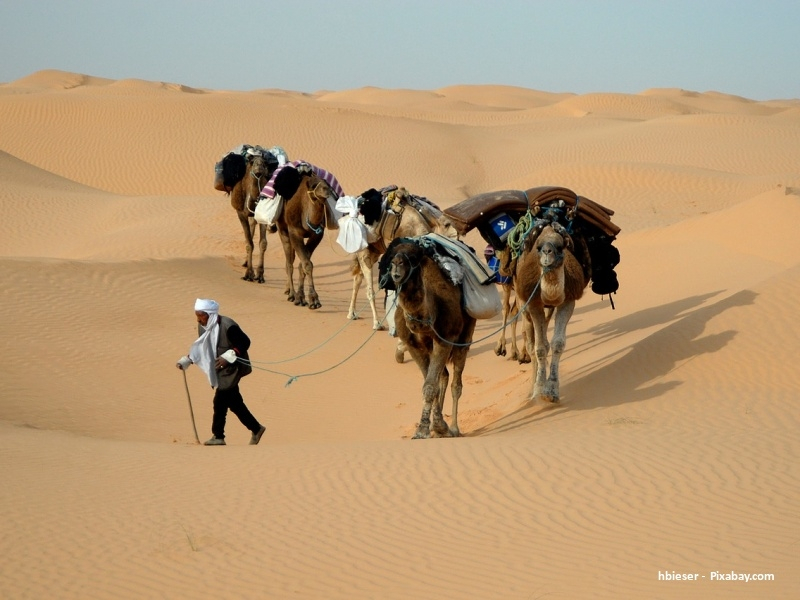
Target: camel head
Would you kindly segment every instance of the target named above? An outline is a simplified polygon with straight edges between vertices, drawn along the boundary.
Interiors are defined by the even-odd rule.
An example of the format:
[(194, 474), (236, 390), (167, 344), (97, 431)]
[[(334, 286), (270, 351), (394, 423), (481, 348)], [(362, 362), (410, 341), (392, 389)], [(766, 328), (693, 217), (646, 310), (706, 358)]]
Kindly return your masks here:
[(379, 264), (379, 282), (381, 288), (393, 290), (400, 289), (411, 277), (415, 269), (419, 268), (424, 252), (420, 246), (408, 238), (397, 238), (390, 245)]
[(246, 170), (242, 183), (244, 194), (244, 206), (248, 211), (252, 215), (258, 202), (261, 191), (269, 179), (271, 173), (268, 162), (261, 152), (248, 152), (246, 155)]
[(542, 268), (546, 270), (560, 269), (563, 265), (565, 249), (572, 251), (572, 239), (563, 227), (557, 224), (546, 225), (536, 239), (534, 246), (539, 258), (539, 263)]
[(329, 197), (336, 198), (335, 194), (328, 183), (321, 178), (314, 174), (309, 175), (308, 186), (308, 191), (310, 199), (314, 202), (319, 203), (326, 203)]

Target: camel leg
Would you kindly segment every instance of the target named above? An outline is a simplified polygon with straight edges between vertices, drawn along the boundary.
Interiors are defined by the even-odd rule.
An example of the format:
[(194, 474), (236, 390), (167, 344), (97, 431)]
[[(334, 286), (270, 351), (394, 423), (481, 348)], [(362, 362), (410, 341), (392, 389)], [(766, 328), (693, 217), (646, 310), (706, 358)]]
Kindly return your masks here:
[(294, 285), (293, 277), (295, 256), (295, 251), (288, 234), (286, 231), (279, 229), (279, 233), (284, 251), (285, 257), (285, 268), (287, 277), (285, 291), (284, 293), (288, 295), (287, 300), (294, 303), (296, 291)]
[(521, 364), (527, 364), (531, 362), (531, 356), (528, 349), (527, 340), (527, 334), (524, 325), (521, 327), (523, 340), (522, 341), (521, 350), (517, 343), (517, 326), (522, 315), (519, 314), (520, 306), (518, 301), (515, 297), (511, 311), (512, 316), (511, 325), (512, 354), (511, 359), (516, 360)]
[[(450, 429), (450, 436), (460, 438), (461, 434), (458, 423), (458, 404), (463, 391), (463, 386), (462, 377), (469, 349), (469, 347), (455, 346), (452, 351), (453, 377), (451, 385), (452, 409), (452, 413)], [(467, 339), (471, 340), (473, 335), (476, 323), (474, 322), (465, 335), (461, 336), (462, 341)]]
[(360, 266), (358, 272), (353, 275), (353, 285), (351, 299), (347, 318), (350, 320), (357, 320), (358, 316), (356, 312), (356, 305), (358, 293), (364, 278)]
[(364, 262), (361, 267), (362, 272), (366, 280), (366, 289), (368, 301), (370, 306), (373, 318), (373, 330), (383, 330), (384, 328), (378, 316), (375, 300), (375, 295), (373, 271), (374, 266), (368, 256), (364, 258)]
[(245, 273), (242, 279), (246, 281), (254, 281), (255, 279), (253, 268), (253, 253), (254, 247), (253, 234), (248, 217), (244, 214), (237, 211), (241, 226), (242, 226), (245, 238), (246, 259), (243, 265), (245, 268)]
[[(431, 355), (412, 344), (408, 348), (409, 353), (421, 372), (423, 377), (423, 409), (419, 424), (415, 433), (412, 439), (424, 439), (430, 437), (430, 415), (432, 407), (433, 396), (430, 397), (426, 396), (426, 387), (431, 371)], [(405, 328), (405, 322), (399, 326)], [(438, 375), (436, 379), (438, 382)]]
[[(252, 227), (251, 232), (255, 233), (254, 229), (257, 225), (259, 232), (259, 252), (260, 258), (258, 266), (255, 270), (255, 282), (264, 284), (265, 280), (264, 276), (265, 264), (264, 258), (268, 243), (267, 236), (267, 229), (266, 225), (257, 223), (254, 219), (251, 219), (252, 223)], [(251, 239), (255, 240), (254, 234)]]
[(438, 392), (433, 407), (431, 429), (431, 437), (445, 437), (450, 435), (450, 430), (443, 416), (443, 412), (444, 400), (448, 386), (449, 380), (449, 372), (445, 365), (440, 375), (438, 383)]
[(435, 404), (438, 400), (440, 389), (440, 384), (441, 378), (449, 351), (441, 346), (434, 344), (433, 350), (430, 354), (429, 362), (422, 389), (423, 399), (423, 408), (420, 420), (414, 439), (431, 438), (431, 414)]
[(308, 306), (308, 302), (306, 300), (306, 296), (305, 292), (306, 288), (306, 280), (308, 273), (308, 266), (310, 261), (304, 261), (302, 257), (302, 253), (297, 253), (300, 255), (298, 267), (298, 282), (294, 304), (297, 306)]
[[(500, 333), (500, 336), (496, 344), (494, 351), (497, 356), (506, 356), (506, 328), (508, 321), (510, 310), (510, 303), (511, 285), (501, 285), (502, 314), (503, 320), (503, 327)], [(513, 337), (512, 338), (512, 344), (515, 344)]]
[(547, 326), (548, 322), (542, 307), (533, 307), (528, 309), (532, 317), (534, 346), (537, 366), (532, 398), (554, 401), (545, 392), (545, 387), (547, 376), (547, 363), (550, 347), (547, 337)]
[(549, 377), (545, 384), (542, 394), (544, 399), (554, 403), (559, 402), (559, 365), (562, 354), (566, 346), (566, 331), (567, 325), (574, 311), (575, 301), (568, 301), (559, 306), (555, 311), (554, 331), (551, 343), (552, 352)]
[[(536, 309), (530, 306), (523, 312), (523, 323), (524, 339), (529, 356), (538, 356), (535, 348), (536, 340), (535, 328), (531, 312)], [(537, 361), (537, 370), (534, 372), (531, 393), (529, 397), (530, 400), (534, 400), (537, 396), (538, 360)]]
[[(301, 271), (301, 283), (300, 288), (302, 296), (302, 301), (299, 305), (306, 305), (305, 298), (305, 280), (308, 279), (308, 307), (313, 310), (320, 308), (321, 306), (318, 295), (316, 292), (313, 276), (313, 264), (311, 260), (312, 254), (322, 238), (320, 236), (308, 238), (306, 245), (301, 245), (302, 250), (299, 251)], [(295, 304), (299, 304), (296, 300)]]
[(373, 270), (374, 264), (371, 258), (369, 249), (365, 249), (357, 253), (357, 260), (359, 265), (359, 269), (356, 275), (354, 275), (354, 283), (353, 292), (350, 305), (348, 318), (353, 319), (357, 319), (356, 307), (357, 295), (359, 289), (362, 281), (366, 280), (367, 297), (372, 312), (373, 320), (373, 330), (380, 330), (384, 329), (383, 325), (378, 316), (375, 300), (375, 296)]
[(388, 326), (389, 335), (392, 337), (397, 337), (397, 328), (395, 324), (395, 317), (398, 299), (396, 290), (389, 290), (387, 289), (384, 303), (385, 315), (384, 319)]
[(385, 315), (384, 322), (388, 323), (389, 335), (393, 337), (398, 337), (398, 341), (395, 350), (395, 359), (398, 364), (403, 364), (407, 347), (397, 335), (397, 328), (395, 319), (397, 304), (397, 292), (394, 290), (386, 290)]
[(509, 301), (509, 317), (511, 321), (511, 331), (510, 335), (511, 343), (511, 353), (509, 359), (519, 361), (520, 359), (520, 353), (517, 341), (517, 324), (519, 308), (516, 301), (516, 297)]

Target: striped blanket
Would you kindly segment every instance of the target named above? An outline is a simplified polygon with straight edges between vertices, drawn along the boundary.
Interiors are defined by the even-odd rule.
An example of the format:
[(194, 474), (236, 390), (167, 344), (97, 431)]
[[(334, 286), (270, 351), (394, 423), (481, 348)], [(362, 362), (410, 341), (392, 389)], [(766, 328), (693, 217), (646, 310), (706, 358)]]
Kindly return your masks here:
[(261, 191), (260, 196), (271, 199), (275, 197), (276, 193), (274, 186), (277, 175), (287, 166), (295, 168), (301, 165), (308, 165), (315, 174), (329, 184), (334, 193), (339, 197), (344, 195), (343, 190), (337, 179), (332, 173), (304, 161), (291, 161), (283, 165), (278, 167), (273, 173), (270, 179)]

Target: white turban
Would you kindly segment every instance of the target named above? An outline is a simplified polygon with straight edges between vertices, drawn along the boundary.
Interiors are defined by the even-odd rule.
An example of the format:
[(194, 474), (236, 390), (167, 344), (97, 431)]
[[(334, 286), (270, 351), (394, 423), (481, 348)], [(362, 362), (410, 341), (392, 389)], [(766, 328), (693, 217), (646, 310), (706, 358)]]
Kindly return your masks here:
[(195, 303), (194, 310), (199, 311), (205, 312), (210, 315), (213, 313), (218, 313), (219, 309), (219, 305), (216, 301), (209, 299), (204, 299), (198, 298)]
[(195, 303), (195, 311), (206, 312), (210, 316), (207, 323), (204, 327), (204, 331), (192, 345), (189, 354), (193, 363), (198, 365), (207, 375), (211, 387), (217, 387), (217, 376), (215, 367), (217, 346), (219, 331), (219, 319), (218, 315), (219, 305), (216, 301), (209, 299), (198, 299)]

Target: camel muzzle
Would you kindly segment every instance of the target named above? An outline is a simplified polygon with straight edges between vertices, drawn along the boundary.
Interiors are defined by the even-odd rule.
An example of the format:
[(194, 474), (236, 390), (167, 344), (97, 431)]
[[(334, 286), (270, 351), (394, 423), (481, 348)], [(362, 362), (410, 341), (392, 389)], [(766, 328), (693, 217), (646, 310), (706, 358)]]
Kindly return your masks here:
[(538, 250), (539, 262), (543, 268), (554, 268), (559, 266), (563, 260), (563, 251), (559, 251), (553, 243), (549, 242), (545, 242)]

